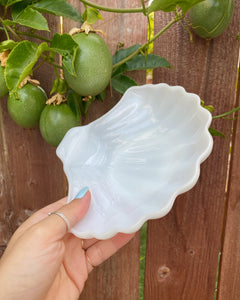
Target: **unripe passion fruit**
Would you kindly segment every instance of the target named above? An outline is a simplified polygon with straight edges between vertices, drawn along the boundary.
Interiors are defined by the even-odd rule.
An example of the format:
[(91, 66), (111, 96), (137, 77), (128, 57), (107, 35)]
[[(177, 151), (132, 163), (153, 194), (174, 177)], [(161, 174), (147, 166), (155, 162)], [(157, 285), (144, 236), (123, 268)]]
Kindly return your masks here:
[(234, 6), (234, 0), (206, 0), (199, 3), (193, 7), (190, 11), (190, 19), (192, 23), (192, 27), (196, 34), (202, 37), (207, 39), (214, 38), (218, 36), (223, 33), (230, 23), (232, 18)]
[(89, 33), (88, 35), (84, 33), (79, 33), (75, 35), (74, 34), (73, 39), (78, 43), (79, 47), (77, 51), (74, 65), (77, 77), (72, 75), (63, 67), (64, 72), (64, 76), (69, 86), (77, 93), (82, 96), (94, 96), (100, 93), (105, 89), (109, 82), (111, 77), (112, 69), (112, 57), (109, 49), (103, 38), (94, 33)]
[(20, 89), (15, 93), (11, 93), (8, 98), (8, 109), (9, 113), (14, 121), (19, 125), (25, 128), (33, 128), (38, 126), (41, 113), (45, 106), (46, 101), (47, 97), (43, 89), (38, 86), (35, 86), (29, 83), (28, 82), (25, 86)]
[(47, 105), (44, 109), (41, 115), (40, 122), (40, 130), (43, 137), (49, 144), (56, 147), (61, 141), (64, 136), (68, 130), (74, 127), (81, 125), (80, 117), (77, 117), (71, 109), (69, 105), (65, 103), (61, 103), (60, 105)]
[(5, 94), (6, 96), (8, 92), (8, 88), (7, 88), (4, 76), (4, 72), (5, 68), (4, 67), (0, 65), (0, 98), (5, 96)]

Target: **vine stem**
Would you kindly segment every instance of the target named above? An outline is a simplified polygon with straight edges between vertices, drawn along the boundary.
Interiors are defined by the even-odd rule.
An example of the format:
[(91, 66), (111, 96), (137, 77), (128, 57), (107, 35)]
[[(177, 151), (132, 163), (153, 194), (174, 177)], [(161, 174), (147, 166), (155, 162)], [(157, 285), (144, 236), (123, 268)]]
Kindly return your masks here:
[(49, 60), (45, 60), (55, 68), (57, 68), (61, 70), (62, 69), (64, 68), (62, 66), (55, 63), (49, 61)]
[(8, 32), (5, 26), (3, 24), (3, 29), (6, 35), (8, 41), (10, 38)]
[(219, 115), (213, 116), (212, 119), (216, 119), (225, 117), (232, 113), (236, 112), (236, 111), (240, 110), (240, 106), (237, 107), (232, 110)]
[(20, 41), (22, 41), (21, 37), (9, 26), (8, 25), (4, 25), (4, 21), (0, 16), (0, 21), (7, 30), (12, 33), (13, 36)]
[(39, 63), (36, 67), (32, 69), (32, 73), (33, 72), (39, 68), (39, 67), (45, 63), (45, 60), (43, 60), (43, 61)]
[(24, 32), (16, 30), (16, 33), (19, 35), (21, 35), (33, 37), (47, 42), (51, 42), (51, 40), (41, 36), (34, 34), (26, 32)]
[(86, 0), (78, 0), (81, 2), (85, 5), (87, 5), (94, 8), (98, 9), (102, 11), (105, 11), (115, 13), (143, 13), (144, 11), (145, 10), (141, 7), (137, 8), (122, 8), (124, 9), (118, 8), (108, 7), (96, 4), (90, 1)]
[(7, 30), (13, 34), (11, 35), (15, 35), (13, 36), (20, 41), (22, 41), (22, 38), (19, 36), (21, 35), (33, 37), (47, 42), (51, 42), (51, 40), (46, 38), (32, 33), (24, 32), (17, 30), (12, 29), (10, 26), (6, 25), (4, 25), (4, 21), (0, 16), (0, 22), (1, 22), (3, 26), (3, 30), (4, 30), (6, 34), (8, 39), (9, 39), (9, 37), (7, 31)]
[(139, 48), (133, 53), (124, 59), (117, 63), (113, 65), (113, 69), (115, 69), (121, 65), (125, 63), (131, 59), (136, 55), (138, 54), (146, 47), (151, 43), (153, 42), (160, 36), (168, 29), (174, 24), (178, 22), (178, 21), (184, 17), (184, 15), (180, 16), (177, 16), (174, 18), (162, 29), (147, 42)]
[(143, 10), (143, 14), (146, 16), (147, 15), (147, 11), (145, 5), (144, 0), (141, 0)]

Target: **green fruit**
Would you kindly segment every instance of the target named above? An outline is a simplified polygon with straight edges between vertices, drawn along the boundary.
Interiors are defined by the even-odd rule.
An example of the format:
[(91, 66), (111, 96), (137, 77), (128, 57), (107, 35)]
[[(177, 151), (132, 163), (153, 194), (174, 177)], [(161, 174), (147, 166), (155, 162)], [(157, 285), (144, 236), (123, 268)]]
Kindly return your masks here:
[[(89, 33), (88, 35), (84, 33), (80, 33), (73, 36), (73, 39), (78, 43), (79, 47), (77, 51), (74, 66), (77, 76), (72, 75), (63, 67), (64, 72), (64, 76), (69, 86), (77, 93), (82, 96), (94, 96), (101, 93), (105, 89), (109, 82), (111, 77), (112, 69), (112, 57), (109, 49), (106, 43), (101, 37), (94, 33)], [(63, 61), (64, 64), (64, 58)]]
[(4, 72), (5, 68), (0, 65), (0, 98), (5, 97), (3, 96), (7, 95), (8, 91), (9, 91), (6, 85), (5, 79), (4, 76)]
[(9, 113), (14, 121), (19, 125), (25, 128), (34, 128), (38, 126), (41, 113), (45, 106), (46, 101), (47, 97), (45, 93), (42, 88), (33, 85), (28, 83), (16, 92), (9, 95), (8, 100), (8, 109)]
[(74, 127), (81, 125), (80, 117), (77, 117), (71, 109), (69, 105), (65, 103), (61, 103), (60, 105), (47, 105), (42, 112), (40, 120), (40, 130), (43, 137), (49, 144), (56, 147), (61, 141), (68, 130)]
[(218, 36), (223, 33), (230, 23), (232, 18), (234, 7), (234, 0), (206, 0), (199, 3), (193, 7), (190, 11), (190, 19), (192, 23), (192, 27), (196, 34), (202, 37), (207, 39), (214, 38)]

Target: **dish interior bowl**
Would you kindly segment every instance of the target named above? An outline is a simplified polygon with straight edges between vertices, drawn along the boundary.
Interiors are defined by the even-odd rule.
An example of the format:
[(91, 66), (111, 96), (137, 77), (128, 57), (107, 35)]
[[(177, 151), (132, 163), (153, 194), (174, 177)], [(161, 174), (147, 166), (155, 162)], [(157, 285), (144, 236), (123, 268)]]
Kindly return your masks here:
[(212, 139), (208, 129), (211, 122), (211, 114), (201, 106), (200, 99), (196, 94), (188, 93), (181, 86), (169, 86), (166, 84), (146, 85), (130, 88), (115, 107), (102, 117), (87, 125), (73, 128), (69, 130), (57, 149), (57, 154), (63, 162), (64, 170), (69, 182), (69, 188), (68, 201), (73, 200), (82, 187), (88, 186), (92, 196), (89, 210), (84, 218), (72, 229), (72, 233), (82, 238), (93, 238), (106, 239), (120, 232), (130, 233), (138, 230), (146, 220), (162, 217), (168, 213), (172, 206), (176, 197), (192, 188), (197, 181), (200, 171), (200, 165), (210, 153), (212, 148)]

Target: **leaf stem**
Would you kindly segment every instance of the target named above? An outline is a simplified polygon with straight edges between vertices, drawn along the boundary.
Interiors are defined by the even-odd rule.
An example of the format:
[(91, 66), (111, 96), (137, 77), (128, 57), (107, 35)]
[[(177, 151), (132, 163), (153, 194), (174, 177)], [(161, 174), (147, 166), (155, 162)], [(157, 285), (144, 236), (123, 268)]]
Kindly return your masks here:
[(4, 22), (3, 18), (0, 17), (0, 21), (5, 28), (17, 39), (20, 41), (22, 41), (21, 37), (9, 26), (4, 24)]
[(54, 71), (56, 76), (56, 78), (60, 79), (59, 73), (58, 72), (58, 68), (56, 66), (52, 66), (54, 67)]
[(4, 6), (4, 7), (3, 20), (7, 14), (8, 7), (6, 6)]
[(51, 42), (51, 40), (47, 38), (34, 34), (26, 32), (24, 32), (16, 30), (16, 33), (20, 35), (23, 35), (33, 37), (47, 42)]
[(55, 68), (62, 69), (62, 66), (52, 61), (49, 56), (45, 55), (41, 55), (41, 57), (44, 61), (49, 63), (50, 64), (54, 67), (54, 69), (55, 71)]
[(6, 35), (8, 41), (10, 39), (9, 36), (8, 32), (5, 26), (3, 24), (3, 29)]
[(232, 110), (219, 115), (213, 116), (212, 119), (216, 119), (225, 117), (232, 113), (236, 112), (236, 111), (240, 110), (240, 106), (237, 107)]
[(33, 72), (39, 68), (40, 66), (44, 64), (46, 60), (41, 61), (37, 66), (36, 66), (32, 69), (32, 73)]
[(168, 24), (155, 35), (133, 53), (121, 61), (113, 65), (113, 69), (115, 69), (119, 67), (121, 65), (132, 59), (134, 56), (138, 54), (146, 47), (151, 43), (153, 42), (160, 36), (168, 29), (174, 24), (178, 22), (178, 21), (184, 17), (184, 15), (179, 16), (178, 14), (177, 16), (172, 19)]
[(141, 0), (143, 10), (143, 14), (146, 16), (147, 15), (147, 11), (145, 5), (144, 0)]
[(85, 5), (87, 5), (94, 8), (98, 9), (102, 11), (105, 11), (115, 13), (143, 13), (144, 11), (144, 9), (142, 7), (138, 8), (122, 8), (124, 9), (119, 8), (107, 7), (108, 6), (99, 5), (87, 0), (78, 0), (81, 2)]
[(51, 64), (54, 68), (63, 69), (63, 67), (55, 63), (48, 61), (47, 62)]

